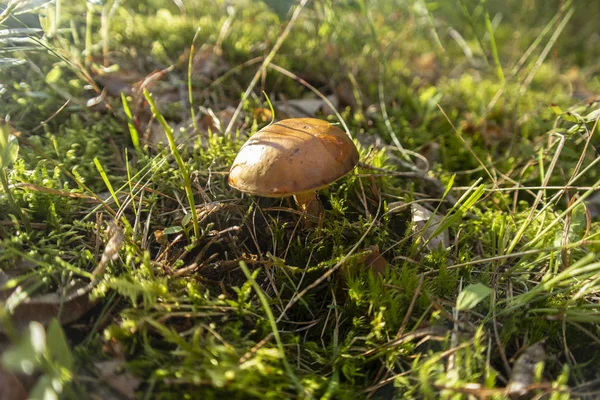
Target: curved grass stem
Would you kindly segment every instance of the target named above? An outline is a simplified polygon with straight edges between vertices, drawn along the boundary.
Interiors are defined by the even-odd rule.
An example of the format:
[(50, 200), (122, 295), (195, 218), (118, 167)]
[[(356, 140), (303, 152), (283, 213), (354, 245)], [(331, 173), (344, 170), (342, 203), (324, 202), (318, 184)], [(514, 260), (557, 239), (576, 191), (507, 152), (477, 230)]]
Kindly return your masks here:
[(246, 277), (250, 282), (253, 288), (257, 294), (267, 316), (267, 318), (271, 326), (274, 337), (285, 369), (289, 377), (296, 385), (300, 394), (304, 394), (305, 391), (303, 386), (295, 375), (285, 356), (285, 350), (278, 329), (277, 324), (266, 296), (250, 272), (245, 262), (240, 260), (239, 265)]
[(8, 202), (18, 218), (22, 222), (26, 229), (27, 233), (32, 233), (32, 228), (28, 217), (23, 213), (18, 205), (15, 201), (11, 194), (7, 178), (5, 169), (0, 170), (0, 171), (0, 179), (3, 189), (6, 194)]
[(200, 232), (199, 225), (192, 188), (188, 170), (177, 148), (173, 134), (173, 129), (168, 124), (157, 108), (151, 94), (144, 88), (144, 95), (150, 106), (153, 115), (161, 125), (164, 130), (168, 140), (171, 152), (176, 161), (183, 178), (185, 191), (190, 208), (192, 219), (195, 238), (200, 238)]

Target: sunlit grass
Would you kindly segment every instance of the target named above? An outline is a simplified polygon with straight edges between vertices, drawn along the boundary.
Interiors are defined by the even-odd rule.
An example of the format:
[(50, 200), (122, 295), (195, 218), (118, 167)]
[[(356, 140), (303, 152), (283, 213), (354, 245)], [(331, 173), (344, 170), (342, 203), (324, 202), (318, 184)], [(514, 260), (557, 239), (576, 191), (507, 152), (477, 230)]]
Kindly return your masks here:
[[(2, 364), (14, 371), (41, 375), (37, 386), (72, 399), (116, 389), (102, 376), (99, 361), (115, 360), (139, 398), (358, 398), (511, 397), (520, 356), (544, 341), (546, 361), (530, 367), (527, 396), (584, 397), (597, 360), (599, 311), (595, 301), (600, 290), (598, 221), (585, 206), (598, 189), (598, 81), (590, 78), (598, 53), (589, 32), (600, 8), (567, 1), (381, 1), (371, 2), (312, 2), (296, 12), (293, 26), (265, 1), (226, 6), (205, 2), (49, 2), (41, 8), (42, 24), (27, 31), (1, 27), (0, 104), (9, 128), (19, 132), (19, 154), (3, 156), (0, 201), (0, 296), (9, 315), (1, 314), (3, 330), (10, 337)], [(281, 102), (303, 98), (317, 99), (332, 95), (343, 104), (329, 120), (345, 124), (360, 148), (360, 168), (320, 193), (326, 211), (321, 229), (305, 229), (292, 202), (241, 195), (227, 185), (227, 174), (238, 149), (249, 135), (269, 122), (265, 108), (279, 120)], [(410, 212), (416, 204), (440, 218), (420, 221)], [(368, 260), (380, 253), (388, 265), (381, 272), (367, 266)], [(80, 300), (95, 299), (82, 310)], [(442, 236), (439, 248), (427, 246)], [(379, 137), (382, 148), (369, 147)]]

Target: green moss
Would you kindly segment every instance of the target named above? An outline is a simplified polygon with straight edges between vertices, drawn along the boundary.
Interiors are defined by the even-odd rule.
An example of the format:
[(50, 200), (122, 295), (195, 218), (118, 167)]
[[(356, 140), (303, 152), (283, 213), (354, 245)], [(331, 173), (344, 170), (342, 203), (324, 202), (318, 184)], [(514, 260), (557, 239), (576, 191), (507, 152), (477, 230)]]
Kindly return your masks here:
[[(597, 222), (589, 225), (582, 205), (565, 212), (571, 201), (588, 190), (571, 188), (561, 196), (554, 196), (565, 183), (586, 188), (598, 180), (598, 168), (592, 168), (574, 182), (568, 181), (598, 157), (586, 140), (596, 120), (584, 120), (596, 107), (573, 98), (571, 88), (592, 94), (600, 88), (598, 79), (582, 79), (597, 58), (592, 12), (575, 3), (573, 19), (539, 67), (534, 65), (549, 38), (545, 36), (521, 69), (515, 64), (558, 10), (559, 2), (532, 9), (534, 2), (464, 1), (466, 13), (456, 3), (409, 1), (342, 2), (316, 1), (304, 10), (273, 61), (328, 94), (342, 91), (355, 106), (340, 110), (357, 142), (363, 165), (318, 193), (325, 209), (321, 228), (307, 229), (291, 199), (265, 199), (241, 194), (227, 185), (227, 172), (244, 139), (263, 126), (251, 116), (264, 103), (258, 91), (243, 105), (238, 127), (229, 135), (213, 132), (196, 136), (186, 130), (179, 148), (183, 163), (177, 166), (170, 149), (163, 145), (134, 148), (119, 98), (106, 97), (110, 109), (89, 109), (87, 99), (98, 96), (87, 77), (102, 61), (101, 12), (109, 13), (109, 62), (143, 77), (174, 64), (173, 70), (149, 86), (162, 114), (173, 128), (188, 120), (186, 55), (197, 29), (196, 51), (220, 44), (221, 62), (232, 70), (217, 82), (193, 81), (194, 103), (218, 113), (238, 100), (259, 64), (232, 69), (269, 51), (284, 28), (278, 16), (263, 2), (195, 2), (178, 9), (178, 3), (152, 0), (113, 5), (61, 4), (61, 30), (41, 40), (46, 47), (19, 51), (2, 43), (2, 52), (24, 59), (27, 66), (0, 70), (0, 101), (13, 129), (21, 132), (19, 160), (3, 167), (17, 206), (34, 224), (31, 233), (0, 191), (0, 267), (7, 275), (0, 298), (17, 288), (7, 303), (59, 291), (75, 279), (88, 281), (112, 237), (104, 230), (114, 218), (125, 235), (92, 292), (99, 304), (66, 330), (76, 362), (62, 381), (74, 395), (94, 391), (92, 365), (99, 360), (122, 360), (127, 372), (143, 380), (135, 395), (162, 398), (363, 398), (373, 392), (373, 398), (461, 398), (476, 385), (501, 392), (507, 378), (503, 359), (512, 364), (529, 345), (545, 338), (548, 355), (541, 380), (555, 385), (578, 384), (592, 378), (585, 365), (596, 366), (594, 335), (598, 335)], [(449, 239), (434, 251), (419, 247), (431, 232), (413, 233), (417, 223), (409, 211), (413, 201), (440, 215)], [(275, 100), (306, 97), (309, 89), (269, 68), (258, 87)], [(442, 191), (413, 170), (408, 175), (401, 162), (433, 146), (439, 148), (427, 176), (452, 189), (441, 204)], [(461, 289), (479, 282), (495, 292), (473, 309), (456, 312), (455, 305)], [(284, 352), (280, 353), (265, 311), (237, 262), (247, 262), (275, 317)], [(484, 19), (484, 5), (499, 24), (493, 33), (507, 82), (499, 82)], [(389, 145), (396, 136), (409, 153), (361, 145), (376, 135)], [(189, 174), (200, 230), (195, 236), (183, 176)], [(381, 275), (364, 263), (376, 247), (389, 265)], [(150, 114), (137, 109), (135, 93), (130, 98), (136, 127)], [(97, 158), (117, 195), (117, 206), (94, 162)], [(39, 368), (44, 379), (66, 371), (60, 365)], [(284, 366), (284, 356), (305, 392), (301, 392)], [(91, 32), (91, 61), (85, 55), (86, 28)], [(80, 17), (90, 11), (91, 26)]]

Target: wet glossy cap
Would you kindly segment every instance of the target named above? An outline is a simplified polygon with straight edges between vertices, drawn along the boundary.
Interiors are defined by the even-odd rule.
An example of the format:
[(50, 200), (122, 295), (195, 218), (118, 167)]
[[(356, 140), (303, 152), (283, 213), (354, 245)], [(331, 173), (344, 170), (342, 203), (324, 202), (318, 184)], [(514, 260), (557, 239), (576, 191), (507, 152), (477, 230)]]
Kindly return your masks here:
[(356, 166), (359, 160), (359, 155), (355, 145), (345, 132), (325, 121), (312, 118), (294, 118), (280, 121), (264, 128), (256, 133), (243, 145), (234, 162), (229, 175), (229, 184), (240, 191), (266, 197), (281, 197), (318, 189), (326, 186), (348, 173)]

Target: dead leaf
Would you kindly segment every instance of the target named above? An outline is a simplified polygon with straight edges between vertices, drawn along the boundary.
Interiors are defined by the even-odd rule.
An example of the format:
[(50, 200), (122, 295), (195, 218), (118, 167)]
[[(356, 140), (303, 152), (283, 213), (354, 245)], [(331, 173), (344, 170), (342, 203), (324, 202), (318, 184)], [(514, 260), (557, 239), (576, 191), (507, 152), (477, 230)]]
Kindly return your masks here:
[(598, 103), (600, 103), (600, 95), (593, 94), (588, 97), (587, 97), (585, 101), (588, 106), (592, 106)]
[(368, 248), (371, 252), (364, 260), (366, 267), (372, 269), (375, 275), (384, 275), (389, 267), (389, 265), (385, 258), (380, 254), (380, 250), (378, 245), (373, 245)]
[(0, 365), (0, 400), (24, 400), (28, 397), (27, 393), (25, 389), (17, 377), (11, 372), (7, 370)]
[(422, 160), (418, 158), (415, 161), (416, 166), (420, 169), (425, 171), (430, 169), (434, 164), (439, 162), (441, 158), (440, 153), (440, 145), (435, 142), (429, 142), (422, 147), (418, 152), (427, 160), (427, 164)]
[(534, 344), (528, 348), (519, 356), (514, 364), (507, 387), (507, 393), (512, 394), (523, 395), (527, 393), (528, 389), (534, 382), (535, 376), (535, 366), (546, 359), (546, 355), (544, 347), (544, 342), (541, 341)]
[(363, 147), (368, 148), (372, 147), (376, 149), (381, 149), (387, 146), (386, 140), (379, 135), (375, 133), (371, 134), (365, 134), (360, 134), (355, 137)]
[(128, 399), (135, 399), (135, 391), (141, 383), (141, 380), (125, 370), (125, 360), (119, 359), (93, 363), (98, 371), (101, 379), (114, 390)]
[(422, 242), (427, 250), (430, 252), (438, 250), (439, 248), (443, 249), (449, 247), (449, 232), (446, 230), (432, 237), (443, 218), (438, 215), (433, 215), (433, 213), (421, 205), (416, 203), (411, 203), (411, 210), (413, 226), (413, 233), (420, 235)]
[[(162, 70), (154, 71), (146, 76), (144, 79), (137, 82), (132, 85), (132, 92), (133, 102), (132, 107), (134, 124), (138, 132), (145, 142), (147, 141), (148, 132), (160, 130), (164, 134), (158, 122), (152, 123), (154, 120), (150, 107), (144, 96), (144, 90), (152, 87), (166, 75), (173, 70), (174, 66), (171, 66)], [(164, 106), (174, 101), (180, 101), (179, 90), (169, 87), (165, 90), (153, 92), (153, 98), (159, 110), (164, 110)], [(175, 95), (172, 93), (176, 91)]]
[[(206, 110), (199, 122), (199, 129), (204, 133), (208, 133), (210, 129), (211, 133), (223, 132), (225, 128), (229, 125), (234, 115), (235, 111), (235, 107), (228, 106), (223, 110), (219, 111), (215, 114), (212, 110)], [(236, 126), (239, 128), (241, 125)]]
[(139, 81), (133, 85), (136, 94), (143, 97), (143, 93), (144, 89), (148, 89), (155, 83), (161, 80), (169, 73), (175, 69), (173, 65), (161, 70), (156, 70), (145, 76), (143, 80)]
[(585, 205), (589, 213), (592, 220), (598, 220), (600, 215), (600, 192), (596, 192), (590, 196), (585, 200)]
[[(0, 288), (4, 288), (5, 284), (10, 281), (11, 277), (7, 274), (1, 269), (0, 270)], [(8, 296), (5, 292), (4, 290), (0, 291), (0, 301), (1, 301), (5, 300)]]
[[(274, 103), (275, 108), (280, 112), (284, 114), (286, 118), (316, 117), (319, 112), (325, 115), (331, 115), (335, 113), (321, 98), (304, 98), (304, 99), (282, 100)], [(326, 97), (336, 109), (338, 107), (339, 103), (338, 99), (336, 95), (331, 95)]]
[[(202, 138), (207, 139), (209, 130), (212, 134), (224, 131), (233, 117), (236, 108), (228, 106), (223, 110), (216, 112), (210, 109), (201, 108), (201, 113), (196, 116), (196, 125)], [(181, 144), (186, 138), (195, 137), (196, 134), (194, 125), (191, 118), (177, 125), (173, 129), (173, 135), (176, 143)], [(145, 143), (155, 147), (159, 144), (167, 145), (167, 140), (164, 131), (158, 123), (154, 122), (147, 131), (144, 139)], [(244, 116), (242, 113), (234, 125), (233, 132), (243, 127)], [(207, 140), (202, 141), (203, 146), (207, 146)]]
[[(164, 131), (160, 125), (154, 121), (150, 108), (143, 95), (144, 89), (153, 88), (153, 98), (159, 110), (167, 110), (169, 106), (182, 101), (182, 93), (180, 88), (175, 88), (170, 84), (157, 85), (163, 78), (174, 69), (174, 65), (162, 70), (154, 71), (146, 75), (130, 70), (122, 69), (107, 73), (100, 70), (93, 70), (95, 80), (103, 89), (99, 95), (88, 100), (87, 106), (98, 111), (103, 111), (107, 103), (103, 100), (107, 97), (120, 98), (122, 93), (132, 98), (130, 106), (133, 116), (133, 123), (144, 144), (155, 145), (161, 142), (166, 143)], [(179, 129), (174, 129), (174, 136), (180, 136)], [(183, 118), (179, 117), (178, 122)]]
[[(57, 318), (62, 325), (68, 324), (77, 320), (98, 303), (96, 299), (90, 299), (89, 294), (99, 281), (95, 279), (88, 283), (76, 279), (71, 281), (68, 287), (52, 293), (31, 297), (19, 285), (15, 288), (5, 302), (5, 306), (16, 329), (19, 330), (28, 326), (30, 321), (36, 321), (44, 325), (48, 324), (52, 319)], [(118, 256), (118, 252), (123, 243), (123, 230), (115, 222), (111, 222), (106, 229), (108, 241), (100, 261), (92, 273), (94, 277), (102, 275), (109, 261), (113, 260)], [(11, 278), (7, 274), (0, 275), (0, 283)], [(0, 325), (0, 332), (5, 331)]]
[(590, 88), (589, 82), (591, 77), (589, 73), (585, 71), (581, 71), (577, 66), (572, 66), (563, 76), (570, 83), (572, 90), (572, 96), (577, 99), (584, 100), (588, 103), (591, 103), (590, 99), (597, 97), (597, 93), (590, 91), (589, 86)]
[(165, 234), (164, 235), (164, 230), (155, 230), (154, 233), (155, 238), (158, 243), (162, 246), (167, 246), (168, 244), (168, 240)]
[(105, 101), (107, 93), (106, 89), (103, 89), (99, 95), (95, 97), (91, 98), (86, 102), (86, 106), (90, 108), (93, 108), (99, 105)]
[(94, 76), (94, 80), (105, 90), (108, 96), (115, 97), (120, 97), (122, 92), (127, 96), (133, 95), (133, 87), (137, 82), (141, 82), (144, 78), (144, 75), (129, 69), (121, 69), (108, 73), (102, 73), (96, 70), (97, 75)]
[[(192, 61), (192, 73), (191, 75), (193, 80), (201, 80), (208, 81), (216, 78), (231, 69), (230, 65), (223, 59), (222, 55), (216, 53), (214, 46), (205, 46), (195, 52)], [(188, 64), (189, 54), (189, 49), (179, 59), (187, 64)]]
[(483, 117), (479, 117), (471, 113), (467, 113), (464, 119), (459, 123), (460, 130), (473, 136), (480, 135), (487, 146), (497, 146), (508, 142), (512, 137), (509, 120), (505, 120), (502, 126), (494, 120), (493, 116)]
[(357, 101), (355, 97), (354, 89), (351, 83), (347, 81), (343, 81), (335, 87), (335, 94), (337, 98), (337, 103), (336, 107), (343, 109), (349, 107), (354, 111), (357, 107)]
[[(20, 287), (17, 287), (11, 294), (6, 302), (6, 307), (10, 315), (16, 329), (20, 330), (28, 326), (30, 321), (36, 321), (46, 325), (54, 318), (58, 318), (61, 324), (68, 324), (80, 318), (96, 304), (96, 300), (89, 300), (89, 292), (94, 288), (91, 283), (85, 284), (84, 282), (77, 280), (63, 293), (59, 292), (55, 292), (33, 297), (20, 301), (20, 297), (24, 294)], [(0, 332), (5, 331), (0, 325)], [(11, 307), (11, 303), (17, 303), (17, 304)]]
[[(375, 275), (379, 276), (383, 276), (389, 267), (389, 265), (384, 257), (381, 255), (380, 250), (378, 245), (372, 245), (365, 249), (364, 249), (358, 253), (363, 253), (356, 260), (356, 266), (366, 269), (372, 269)], [(347, 269), (350, 265), (344, 265), (340, 271), (341, 272)], [(340, 276), (343, 281), (343, 274)]]

